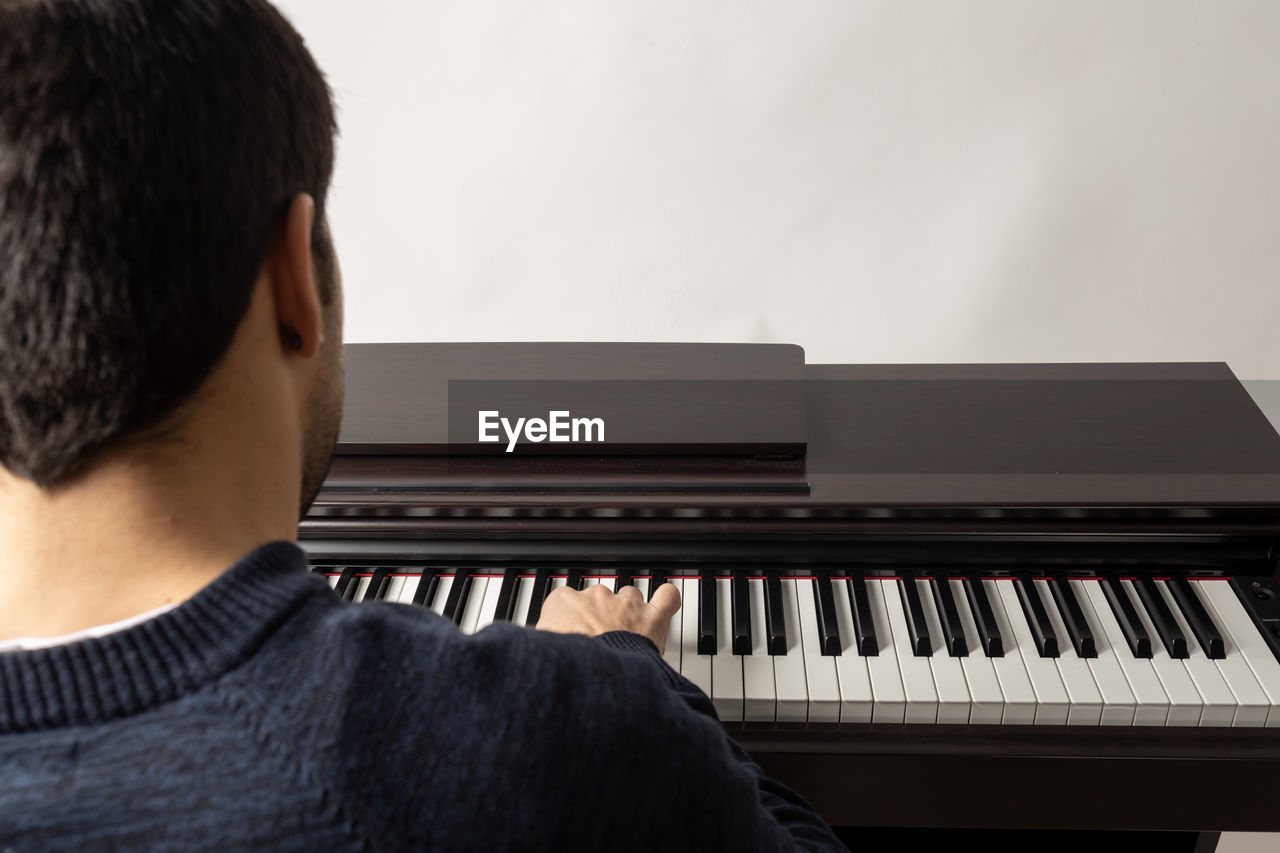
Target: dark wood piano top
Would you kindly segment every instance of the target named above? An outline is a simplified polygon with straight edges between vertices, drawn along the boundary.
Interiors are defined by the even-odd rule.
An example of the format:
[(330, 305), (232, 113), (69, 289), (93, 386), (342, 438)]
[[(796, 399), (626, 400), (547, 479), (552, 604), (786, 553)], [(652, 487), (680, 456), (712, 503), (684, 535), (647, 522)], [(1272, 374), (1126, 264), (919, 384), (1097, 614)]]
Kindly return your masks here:
[[(412, 404), (414, 418), (441, 421), (448, 407), (439, 379), (452, 371), (465, 375), (496, 376), (492, 359), (470, 372), (466, 365), (494, 346), (511, 362), (512, 344), (366, 344), (348, 368), (349, 407), (344, 437), (358, 437), (359, 454), (341, 444), (318, 508), (335, 501), (350, 506), (557, 506), (572, 512), (601, 506), (728, 510), (769, 507), (807, 513), (938, 508), (985, 517), (1023, 507), (1063, 516), (1110, 507), (1115, 515), (1176, 518), (1195, 524), (1209, 517), (1280, 517), (1280, 437), (1224, 363), (1093, 364), (806, 365), (801, 380), (808, 456), (794, 459), (710, 454), (541, 456), (535, 455), (447, 456), (410, 454), (412, 430), (395, 419), (407, 404), (396, 396), (432, 369), (424, 387), (436, 389)], [(673, 345), (662, 367), (644, 366), (650, 375), (667, 376), (680, 359), (688, 359), (688, 376), (714, 383), (735, 351), (745, 360), (734, 376), (785, 377), (799, 348), (782, 348), (780, 360), (756, 345)], [(581, 364), (591, 344), (537, 344), (546, 363)], [(384, 440), (398, 452), (379, 457), (363, 455), (370, 444)], [(733, 422), (734, 433), (749, 442), (751, 425)], [(598, 376), (619, 369), (610, 361)], [(625, 350), (608, 350), (625, 362)]]

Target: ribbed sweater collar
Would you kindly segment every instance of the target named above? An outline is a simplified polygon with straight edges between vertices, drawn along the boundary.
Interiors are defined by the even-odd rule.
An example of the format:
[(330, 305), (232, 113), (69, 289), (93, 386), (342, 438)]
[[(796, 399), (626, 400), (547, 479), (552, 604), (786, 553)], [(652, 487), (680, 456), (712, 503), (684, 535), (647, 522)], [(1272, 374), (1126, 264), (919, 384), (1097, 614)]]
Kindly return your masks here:
[(248, 658), (264, 639), (284, 621), (304, 598), (324, 592), (324, 585), (307, 575), (305, 554), (295, 543), (280, 541), (261, 546), (230, 567), (191, 598), (163, 614), (122, 631), (52, 647), (0, 654), (0, 734), (90, 724), (147, 710), (207, 684)]

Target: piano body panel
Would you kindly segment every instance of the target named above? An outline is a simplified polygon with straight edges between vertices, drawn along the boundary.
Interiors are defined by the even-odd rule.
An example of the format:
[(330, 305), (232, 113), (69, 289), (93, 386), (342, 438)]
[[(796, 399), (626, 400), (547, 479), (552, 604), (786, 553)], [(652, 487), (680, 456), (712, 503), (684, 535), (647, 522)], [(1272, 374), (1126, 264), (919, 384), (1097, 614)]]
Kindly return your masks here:
[(489, 523), (462, 526), (450, 518), (435, 531), (422, 531), (420, 523), (400, 520), (371, 520), (352, 529), (344, 522), (309, 525), (300, 542), (314, 561), (404, 563), (469, 561), (494, 568), (572, 565), (610, 571), (622, 564), (642, 571), (656, 564), (673, 574), (695, 575), (698, 568), (711, 565), (723, 571), (779, 569), (791, 574), (810, 575), (814, 569), (872, 571), (889, 577), (901, 569), (926, 572), (973, 571), (996, 574), (1037, 567), (1088, 572), (1101, 569), (1155, 572), (1175, 567), (1188, 573), (1270, 575), (1275, 538), (1155, 534), (1102, 536), (1040, 533), (1015, 540), (999, 532), (942, 535), (936, 534), (867, 533), (859, 536), (822, 533), (763, 535), (758, 524), (752, 534), (700, 527), (637, 533), (631, 525), (600, 525), (589, 534), (557, 526), (550, 532), (533, 524)]
[(760, 509), (807, 511), (953, 513), (987, 517), (1003, 511), (1046, 516), (1091, 516), (1190, 518), (1268, 516), (1275, 523), (1280, 506), (1280, 473), (1177, 473), (1074, 473), (889, 473), (840, 471), (847, 460), (811, 453), (806, 460), (696, 457), (517, 457), (431, 457), (338, 455), (316, 506), (385, 502), (389, 505), (423, 503), (439, 506), (499, 506), (512, 504), (515, 493), (502, 487), (518, 485), (520, 506), (687, 508)]
[(845, 732), (827, 737), (810, 733), (732, 733), (765, 772), (802, 794), (832, 825), (885, 827), (1280, 832), (1280, 812), (1275, 805), (1276, 778), (1280, 770), (1280, 733), (1266, 728), (1219, 736), (1201, 729), (1169, 729), (1129, 746), (1127, 736), (1091, 730), (1007, 732), (1004, 726), (977, 727), (996, 731), (972, 733), (937, 732), (930, 726), (902, 726), (908, 731), (890, 732), (881, 724), (874, 733)]

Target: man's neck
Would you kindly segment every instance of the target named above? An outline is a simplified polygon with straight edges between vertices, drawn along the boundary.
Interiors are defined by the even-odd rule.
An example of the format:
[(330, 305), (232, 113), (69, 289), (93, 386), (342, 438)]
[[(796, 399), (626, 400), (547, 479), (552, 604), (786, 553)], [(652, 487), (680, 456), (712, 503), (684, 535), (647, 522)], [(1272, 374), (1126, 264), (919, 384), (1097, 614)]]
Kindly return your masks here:
[(188, 598), (231, 564), (260, 544), (292, 535), (227, 512), (227, 507), (139, 490), (128, 475), (101, 474), (92, 487), (78, 487), (50, 498), (28, 484), (10, 481), (0, 488), (0, 542), (4, 543), (3, 588), (0, 592), (0, 639), (53, 636), (115, 621)]
[[(124, 619), (189, 597), (244, 555), (265, 542), (296, 538), (300, 459), (296, 423), (274, 413), (285, 409), (241, 392), (205, 400), (184, 415), (177, 438), (113, 452), (66, 485), (49, 491), (0, 470), (0, 639), (54, 636)], [(280, 393), (268, 385), (259, 394)]]

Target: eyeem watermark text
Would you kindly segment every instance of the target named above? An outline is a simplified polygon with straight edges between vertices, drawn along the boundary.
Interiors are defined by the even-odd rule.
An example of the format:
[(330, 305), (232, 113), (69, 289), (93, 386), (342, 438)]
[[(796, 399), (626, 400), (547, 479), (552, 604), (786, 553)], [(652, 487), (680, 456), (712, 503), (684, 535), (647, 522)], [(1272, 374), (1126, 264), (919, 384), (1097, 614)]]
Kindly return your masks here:
[(478, 441), (482, 443), (496, 443), (504, 440), (498, 433), (499, 428), (505, 433), (507, 444), (505, 452), (512, 453), (519, 439), (534, 443), (604, 442), (604, 422), (602, 418), (573, 418), (568, 410), (548, 411), (548, 418), (518, 418), (513, 422), (495, 410), (483, 410), (478, 412)]

